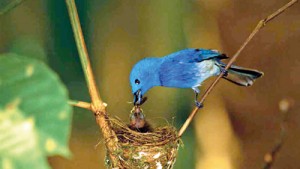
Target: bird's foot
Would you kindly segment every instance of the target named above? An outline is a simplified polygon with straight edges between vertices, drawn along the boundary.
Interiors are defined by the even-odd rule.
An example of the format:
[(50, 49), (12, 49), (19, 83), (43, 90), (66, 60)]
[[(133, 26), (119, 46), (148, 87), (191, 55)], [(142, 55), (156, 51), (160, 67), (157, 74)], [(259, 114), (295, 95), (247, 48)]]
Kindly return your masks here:
[(221, 67), (223, 68), (220, 68), (220, 70), (223, 74), (223, 77), (227, 77), (228, 76), (228, 72), (225, 68)]
[(196, 100), (195, 101), (195, 105), (200, 109), (204, 107), (204, 105), (200, 102)]

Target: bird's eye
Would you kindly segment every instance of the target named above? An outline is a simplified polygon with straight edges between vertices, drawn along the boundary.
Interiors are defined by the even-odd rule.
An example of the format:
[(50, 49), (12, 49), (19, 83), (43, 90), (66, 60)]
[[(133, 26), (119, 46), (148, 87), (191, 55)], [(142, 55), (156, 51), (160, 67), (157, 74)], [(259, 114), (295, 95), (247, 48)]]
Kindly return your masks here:
[(135, 84), (140, 84), (140, 81), (137, 79), (135, 79)]

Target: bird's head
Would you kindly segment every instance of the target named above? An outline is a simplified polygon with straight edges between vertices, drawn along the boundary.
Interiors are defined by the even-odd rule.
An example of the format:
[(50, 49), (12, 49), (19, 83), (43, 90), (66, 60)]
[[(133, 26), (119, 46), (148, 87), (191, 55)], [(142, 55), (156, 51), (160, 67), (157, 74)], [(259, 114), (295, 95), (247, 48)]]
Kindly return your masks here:
[(133, 68), (131, 71), (130, 76), (130, 82), (132, 90), (132, 92), (134, 96), (134, 105), (140, 105), (143, 100), (143, 95), (151, 88), (160, 84), (159, 81), (159, 70), (160, 62), (159, 58), (145, 58), (137, 63)]

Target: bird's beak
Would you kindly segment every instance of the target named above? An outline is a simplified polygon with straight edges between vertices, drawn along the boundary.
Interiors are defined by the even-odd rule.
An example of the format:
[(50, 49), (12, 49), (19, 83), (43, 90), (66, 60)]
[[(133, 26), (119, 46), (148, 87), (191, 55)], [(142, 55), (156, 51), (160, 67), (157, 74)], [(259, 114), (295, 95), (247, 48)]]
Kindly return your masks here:
[(141, 105), (142, 99), (141, 89), (137, 90), (134, 94), (134, 102), (133, 100), (134, 105)]
[(137, 90), (134, 94), (134, 101), (133, 102), (135, 106), (141, 105), (146, 102), (147, 98), (148, 97), (143, 97), (142, 94), (141, 89)]

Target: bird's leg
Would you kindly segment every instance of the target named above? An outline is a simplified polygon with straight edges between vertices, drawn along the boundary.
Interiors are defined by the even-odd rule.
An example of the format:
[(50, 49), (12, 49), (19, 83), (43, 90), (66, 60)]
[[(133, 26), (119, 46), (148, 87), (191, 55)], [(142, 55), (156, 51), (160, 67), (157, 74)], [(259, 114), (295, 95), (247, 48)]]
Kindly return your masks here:
[(194, 90), (195, 94), (195, 103), (198, 108), (203, 108), (203, 104), (198, 101), (198, 96), (200, 92), (199, 88), (195, 87), (191, 88)]
[(217, 62), (214, 64), (219, 67), (221, 73), (223, 73), (223, 77), (227, 77), (228, 75), (228, 70), (225, 69), (225, 66), (227, 65), (223, 65)]

